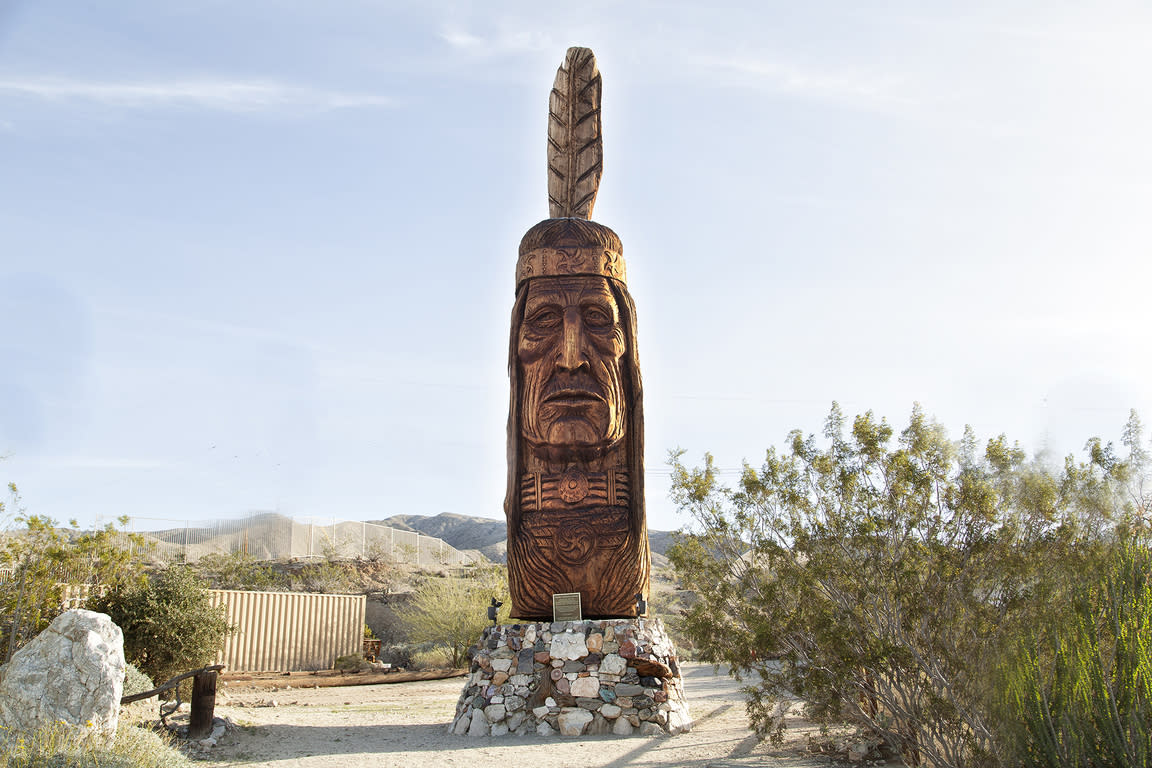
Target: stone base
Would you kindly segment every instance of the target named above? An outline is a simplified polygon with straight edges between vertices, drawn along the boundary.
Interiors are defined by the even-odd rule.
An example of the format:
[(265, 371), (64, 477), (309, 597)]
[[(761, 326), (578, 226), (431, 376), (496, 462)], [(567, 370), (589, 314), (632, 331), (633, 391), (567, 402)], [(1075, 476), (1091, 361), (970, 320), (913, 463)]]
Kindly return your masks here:
[(673, 735), (690, 730), (691, 724), (675, 650), (660, 620), (641, 618), (507, 624), (486, 628), (478, 643), (470, 648), (471, 668), (449, 730), (457, 735), (488, 736), (539, 734), (572, 736), (602, 734), (626, 735)]

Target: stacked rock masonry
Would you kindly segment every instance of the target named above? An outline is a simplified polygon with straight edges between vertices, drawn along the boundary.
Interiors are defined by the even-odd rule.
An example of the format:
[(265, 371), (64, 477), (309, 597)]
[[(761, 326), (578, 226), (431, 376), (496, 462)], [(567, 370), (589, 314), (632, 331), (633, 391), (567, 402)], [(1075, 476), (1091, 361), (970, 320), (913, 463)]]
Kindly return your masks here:
[(674, 648), (660, 620), (644, 618), (527, 623), (487, 627), (478, 643), (470, 649), (471, 669), (449, 730), (455, 734), (477, 736), (524, 734), (578, 736), (584, 734), (647, 735), (676, 734), (689, 730), (691, 724)]

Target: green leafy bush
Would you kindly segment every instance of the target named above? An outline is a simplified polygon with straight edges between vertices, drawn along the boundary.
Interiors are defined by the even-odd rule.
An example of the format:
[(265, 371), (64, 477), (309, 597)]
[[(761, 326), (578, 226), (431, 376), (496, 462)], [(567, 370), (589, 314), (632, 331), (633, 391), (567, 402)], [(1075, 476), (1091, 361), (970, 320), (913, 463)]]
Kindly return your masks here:
[(187, 566), (170, 566), (144, 582), (119, 585), (91, 601), (90, 608), (108, 614), (124, 633), (125, 658), (160, 684), (179, 674), (211, 663), (232, 628), (226, 622), (223, 606), (212, 607), (206, 583), (196, 577)]

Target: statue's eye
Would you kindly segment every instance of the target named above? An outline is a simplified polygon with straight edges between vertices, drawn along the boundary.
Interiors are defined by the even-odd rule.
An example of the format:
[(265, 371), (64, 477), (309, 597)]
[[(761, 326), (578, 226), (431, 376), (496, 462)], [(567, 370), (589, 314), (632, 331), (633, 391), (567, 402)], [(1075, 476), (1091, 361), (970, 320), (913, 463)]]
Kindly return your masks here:
[(590, 327), (601, 328), (612, 325), (612, 319), (610, 315), (602, 309), (595, 307), (590, 307), (585, 309), (583, 314), (585, 323)]
[(551, 308), (543, 308), (530, 316), (528, 322), (533, 328), (542, 329), (550, 329), (559, 325), (560, 321), (560, 314)]

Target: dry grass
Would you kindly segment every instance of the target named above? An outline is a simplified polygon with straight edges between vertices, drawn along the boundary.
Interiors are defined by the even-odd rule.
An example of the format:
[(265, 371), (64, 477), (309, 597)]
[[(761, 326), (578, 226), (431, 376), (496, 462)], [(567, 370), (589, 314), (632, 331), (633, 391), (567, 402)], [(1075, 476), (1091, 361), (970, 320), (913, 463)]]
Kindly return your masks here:
[(84, 736), (61, 724), (53, 724), (33, 733), (15, 733), (0, 730), (0, 768), (191, 768), (192, 764), (165, 736), (140, 725), (122, 722), (110, 746)]

